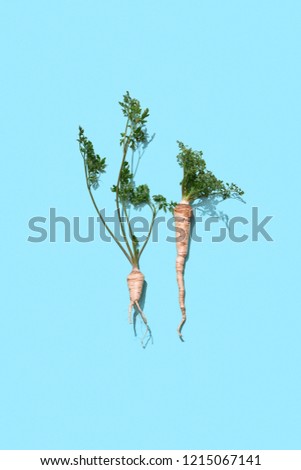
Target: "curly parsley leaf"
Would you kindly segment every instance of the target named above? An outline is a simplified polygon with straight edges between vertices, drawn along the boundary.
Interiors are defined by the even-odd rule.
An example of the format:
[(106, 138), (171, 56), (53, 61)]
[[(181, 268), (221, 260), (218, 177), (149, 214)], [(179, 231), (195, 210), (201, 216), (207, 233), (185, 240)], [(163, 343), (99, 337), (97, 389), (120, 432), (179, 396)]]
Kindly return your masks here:
[(101, 174), (105, 173), (105, 169), (107, 165), (105, 157), (101, 158), (98, 154), (95, 153), (93, 145), (91, 141), (85, 136), (83, 127), (79, 127), (79, 136), (77, 140), (79, 143), (80, 151), (83, 158), (87, 174), (87, 183), (89, 187), (93, 187), (93, 189), (97, 189), (99, 185), (99, 179)]
[(238, 186), (233, 183), (225, 183), (217, 178), (211, 171), (207, 170), (202, 151), (195, 151), (178, 141), (178, 144), (180, 152), (177, 156), (177, 160), (179, 164), (183, 169), (183, 178), (181, 182), (183, 198), (191, 202), (198, 199), (205, 198), (211, 195), (217, 195), (225, 199), (235, 196), (240, 196), (245, 193)]

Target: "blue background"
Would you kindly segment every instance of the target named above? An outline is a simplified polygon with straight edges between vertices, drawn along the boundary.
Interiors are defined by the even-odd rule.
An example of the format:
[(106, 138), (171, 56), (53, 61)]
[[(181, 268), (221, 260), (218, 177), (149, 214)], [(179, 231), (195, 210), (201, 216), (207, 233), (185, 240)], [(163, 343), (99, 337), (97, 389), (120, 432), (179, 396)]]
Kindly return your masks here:
[[(301, 436), (300, 371), (300, 220), (298, 212), (300, 169), (300, 36), (301, 7), (298, 1), (203, 0), (101, 1), (1, 1), (1, 191), (2, 195), (0, 356), (1, 366), (0, 410), (0, 445), (2, 449), (257, 449), (300, 449)], [(177, 138), (196, 149), (202, 149), (209, 168), (226, 181), (233, 181), (245, 189), (245, 204), (229, 200), (217, 207), (229, 215), (251, 218), (251, 207), (259, 207), (259, 218), (274, 216), (267, 228), (274, 241), (268, 243), (261, 235), (258, 241), (212, 243), (207, 233), (204, 243), (193, 242), (186, 270), (188, 320), (184, 328), (185, 343), (180, 342), (175, 331), (180, 318), (175, 277), (175, 245), (165, 241), (165, 230), (162, 224), (159, 243), (149, 244), (140, 264), (148, 282), (145, 310), (154, 335), (154, 344), (143, 349), (139, 342), (144, 330), (139, 323), (137, 339), (127, 321), (128, 293), (125, 279), (131, 267), (115, 245), (96, 241), (90, 243), (64, 242), (63, 225), (57, 227), (57, 242), (28, 243), (28, 220), (35, 216), (49, 217), (50, 206), (67, 218), (80, 217), (82, 236), (87, 231), (87, 217), (95, 215), (85, 186), (82, 163), (76, 140), (79, 123), (83, 126), (100, 154), (108, 157), (109, 168), (96, 195), (100, 207), (113, 208), (110, 185), (114, 183), (120, 155), (119, 136), (125, 124), (118, 102), (126, 90), (150, 108), (149, 131), (157, 134), (141, 162), (138, 182), (148, 182), (154, 194), (162, 192), (170, 199), (179, 200), (181, 171), (176, 162)], [(239, 226), (236, 233), (250, 233), (250, 226)]]

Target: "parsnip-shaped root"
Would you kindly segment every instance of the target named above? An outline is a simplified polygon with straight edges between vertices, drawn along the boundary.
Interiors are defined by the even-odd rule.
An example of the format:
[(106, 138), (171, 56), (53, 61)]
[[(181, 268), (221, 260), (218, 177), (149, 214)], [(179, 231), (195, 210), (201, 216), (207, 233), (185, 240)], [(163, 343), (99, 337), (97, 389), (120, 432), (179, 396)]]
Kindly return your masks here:
[(179, 289), (179, 302), (182, 315), (182, 319), (177, 330), (181, 340), (182, 339), (182, 335), (181, 331), (186, 319), (185, 294), (184, 275), (185, 262), (188, 252), (191, 225), (192, 209), (190, 205), (187, 201), (184, 200), (175, 207), (174, 211), (176, 232), (177, 232), (177, 239), (176, 244), (177, 252), (176, 265), (177, 281)]
[(139, 312), (145, 324), (147, 325), (147, 320), (140, 306), (139, 301), (141, 297), (143, 288), (144, 280), (144, 276), (141, 272), (137, 267), (133, 267), (132, 272), (128, 275), (127, 280), (130, 297), (130, 302), (128, 312), (129, 323), (132, 323), (132, 309), (135, 305)]

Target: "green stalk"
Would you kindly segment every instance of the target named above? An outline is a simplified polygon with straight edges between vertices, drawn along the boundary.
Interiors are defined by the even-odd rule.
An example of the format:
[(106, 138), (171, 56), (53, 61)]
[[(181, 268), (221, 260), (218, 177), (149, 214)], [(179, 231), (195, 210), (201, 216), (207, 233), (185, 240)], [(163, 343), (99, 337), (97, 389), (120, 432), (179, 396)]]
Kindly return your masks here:
[(157, 211), (151, 206), (150, 205), (153, 214), (152, 217), (152, 219), (150, 227), (149, 232), (145, 241), (138, 255), (138, 263), (139, 261), (141, 256), (150, 238), (150, 236), (152, 232), (153, 227), (156, 215), (157, 215)]
[(138, 265), (138, 255), (139, 251), (134, 240), (134, 236), (130, 222), (126, 207), (123, 203), (122, 205), (122, 208), (125, 216), (129, 231), (132, 244), (133, 251), (134, 255), (133, 261)]
[(117, 182), (116, 187), (116, 201), (117, 213), (122, 233), (124, 239), (131, 259), (131, 263), (135, 265), (135, 259), (134, 254), (129, 244), (124, 227), (123, 222), (120, 211), (119, 198), (119, 189), (121, 174), (122, 169), (124, 162), (126, 158), (128, 147), (128, 142), (129, 138), (127, 138), (126, 134), (127, 132), (129, 121), (129, 117), (127, 120), (124, 134), (125, 134), (124, 138), (123, 151), (123, 156), (120, 168)]
[(87, 188), (93, 204), (99, 217), (105, 228), (117, 244), (124, 254), (131, 264), (132, 264), (132, 260), (131, 258), (121, 244), (114, 234), (108, 226), (105, 221), (97, 205), (94, 197), (91, 190), (90, 186), (88, 182), (88, 175), (85, 161), (84, 164), (85, 173)]

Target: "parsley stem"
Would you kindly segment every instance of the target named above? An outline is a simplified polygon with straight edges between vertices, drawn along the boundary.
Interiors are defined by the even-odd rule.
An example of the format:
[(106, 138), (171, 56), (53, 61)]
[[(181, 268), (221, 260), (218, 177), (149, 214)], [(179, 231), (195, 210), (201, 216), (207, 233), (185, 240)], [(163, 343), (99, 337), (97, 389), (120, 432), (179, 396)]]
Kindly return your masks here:
[(122, 219), (120, 210), (119, 199), (119, 191), (122, 169), (126, 158), (129, 142), (129, 138), (127, 135), (127, 131), (129, 123), (129, 119), (128, 117), (126, 124), (124, 135), (123, 148), (123, 156), (120, 168), (117, 182), (116, 187), (116, 203), (118, 219), (119, 221), (123, 237), (125, 241), (131, 260), (132, 264), (134, 264), (134, 254), (129, 244), (124, 227), (124, 222)]
[(150, 238), (150, 234), (151, 235), (154, 223), (157, 214), (157, 210), (154, 208), (150, 206), (152, 211), (152, 219), (150, 227), (149, 232), (145, 241), (138, 255), (138, 263), (139, 261), (141, 256)]
[(91, 190), (88, 179), (88, 174), (87, 170), (86, 163), (84, 163), (85, 173), (87, 188), (93, 204), (99, 217), (105, 228), (117, 244), (131, 264), (132, 264), (132, 260), (131, 258), (121, 244), (114, 234), (108, 226), (105, 221), (97, 205), (94, 197)]

